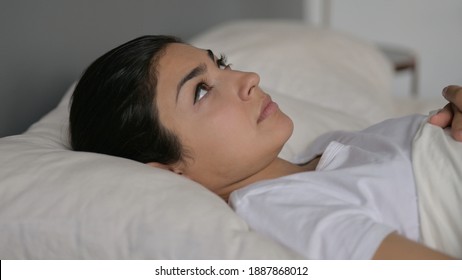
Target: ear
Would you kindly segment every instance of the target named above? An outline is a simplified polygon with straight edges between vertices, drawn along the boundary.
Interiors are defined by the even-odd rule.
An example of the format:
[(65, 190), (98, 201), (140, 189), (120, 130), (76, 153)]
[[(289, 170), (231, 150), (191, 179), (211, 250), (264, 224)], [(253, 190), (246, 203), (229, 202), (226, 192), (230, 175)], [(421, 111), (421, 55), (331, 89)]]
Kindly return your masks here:
[(146, 164), (152, 167), (158, 168), (173, 172), (179, 175), (183, 175), (183, 172), (178, 168), (168, 165), (156, 162), (150, 162)]

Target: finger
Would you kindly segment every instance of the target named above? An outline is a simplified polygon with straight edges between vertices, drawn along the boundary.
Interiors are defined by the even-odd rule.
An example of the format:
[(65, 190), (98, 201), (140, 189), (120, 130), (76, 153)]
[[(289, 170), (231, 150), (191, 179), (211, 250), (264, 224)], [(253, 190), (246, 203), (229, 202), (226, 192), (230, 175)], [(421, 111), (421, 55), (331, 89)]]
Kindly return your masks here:
[(442, 128), (445, 128), (451, 125), (451, 121), (453, 120), (453, 112), (451, 103), (448, 103), (446, 106), (437, 113), (429, 118), (428, 122), (434, 125), (438, 126)]
[(462, 141), (462, 111), (459, 110), (453, 106), (453, 118), (451, 126), (451, 134), (454, 139), (458, 141)]
[(462, 110), (462, 87), (460, 86), (454, 85), (450, 85), (443, 90), (443, 95), (447, 100), (455, 105), (460, 110)]

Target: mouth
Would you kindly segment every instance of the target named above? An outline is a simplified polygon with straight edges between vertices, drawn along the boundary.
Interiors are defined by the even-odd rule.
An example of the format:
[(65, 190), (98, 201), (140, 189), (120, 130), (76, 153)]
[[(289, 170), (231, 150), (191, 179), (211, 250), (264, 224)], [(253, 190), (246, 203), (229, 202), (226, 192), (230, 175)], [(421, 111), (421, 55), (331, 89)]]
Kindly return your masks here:
[(266, 95), (266, 96), (262, 104), (262, 105), (259, 117), (257, 120), (257, 124), (265, 120), (266, 119), (278, 110), (279, 107), (278, 107), (277, 103), (274, 102), (269, 95)]

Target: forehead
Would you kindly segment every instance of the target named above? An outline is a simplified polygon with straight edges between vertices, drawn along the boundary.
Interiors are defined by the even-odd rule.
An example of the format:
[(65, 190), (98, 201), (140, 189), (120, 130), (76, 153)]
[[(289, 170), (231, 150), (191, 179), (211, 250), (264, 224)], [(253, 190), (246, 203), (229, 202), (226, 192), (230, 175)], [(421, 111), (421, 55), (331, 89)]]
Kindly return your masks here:
[(207, 51), (185, 44), (173, 43), (167, 46), (163, 55), (160, 56), (156, 68), (158, 83), (158, 87), (163, 87), (176, 84), (183, 76), (204, 61), (207, 57)]
[(174, 66), (178, 67), (182, 64), (187, 64), (187, 66), (191, 66), (191, 64), (195, 65), (198, 61), (202, 61), (206, 55), (206, 51), (186, 44), (176, 43), (172, 43), (167, 46), (164, 54), (160, 57), (158, 65), (160, 67)]

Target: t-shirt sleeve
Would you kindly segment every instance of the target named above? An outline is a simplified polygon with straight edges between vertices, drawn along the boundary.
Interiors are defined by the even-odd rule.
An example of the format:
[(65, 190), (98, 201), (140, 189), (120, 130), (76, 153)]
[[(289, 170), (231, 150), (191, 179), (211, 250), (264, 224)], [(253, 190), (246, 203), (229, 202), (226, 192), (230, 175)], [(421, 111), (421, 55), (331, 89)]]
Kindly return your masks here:
[[(310, 197), (310, 202), (306, 203), (304, 196), (308, 194), (275, 188), (267, 187), (235, 192), (230, 196), (230, 205), (253, 229), (266, 235), (278, 241), (309, 259), (371, 259), (385, 237), (395, 230), (378, 222), (365, 207), (352, 205), (321, 194), (310, 194), (317, 197)], [(291, 188), (287, 185), (282, 188)], [(317, 200), (318, 204), (312, 203)]]

